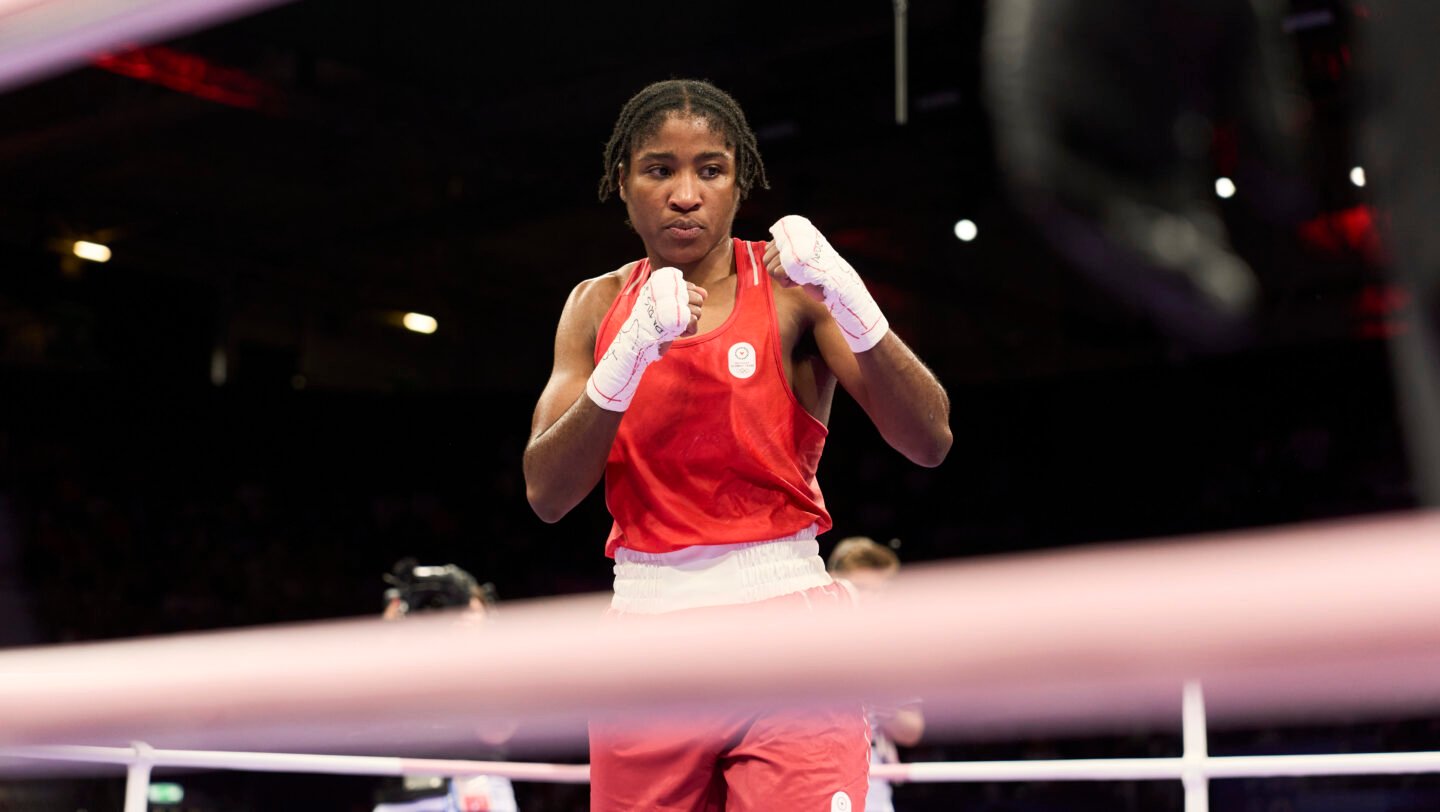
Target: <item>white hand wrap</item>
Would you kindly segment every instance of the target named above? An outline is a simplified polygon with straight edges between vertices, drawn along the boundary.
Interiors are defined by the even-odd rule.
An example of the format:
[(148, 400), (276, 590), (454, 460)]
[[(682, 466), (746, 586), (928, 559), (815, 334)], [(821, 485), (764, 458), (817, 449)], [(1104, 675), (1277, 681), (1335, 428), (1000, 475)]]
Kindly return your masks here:
[(859, 353), (873, 348), (888, 331), (888, 321), (854, 269), (834, 251), (826, 239), (805, 217), (788, 214), (775, 223), (770, 230), (782, 264), (789, 278), (798, 284), (819, 286), (824, 291), (824, 301), (853, 352)]
[(668, 267), (654, 270), (639, 292), (636, 302), (624, 324), (596, 366), (586, 385), (586, 393), (601, 409), (622, 412), (628, 409), (644, 370), (659, 357), (661, 344), (674, 340), (688, 328), (691, 318), (689, 291), (682, 274), (678, 269)]

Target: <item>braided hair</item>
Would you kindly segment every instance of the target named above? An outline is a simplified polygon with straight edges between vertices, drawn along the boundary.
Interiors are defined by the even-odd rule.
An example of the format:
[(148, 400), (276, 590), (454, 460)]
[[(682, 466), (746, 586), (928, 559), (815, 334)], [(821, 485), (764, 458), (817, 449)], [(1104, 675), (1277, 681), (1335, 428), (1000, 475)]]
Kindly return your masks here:
[(621, 110), (604, 151), (604, 169), (599, 185), (599, 198), (603, 202), (618, 190), (617, 169), (629, 160), (634, 150), (660, 130), (667, 118), (674, 114), (686, 114), (703, 118), (736, 154), (736, 179), (742, 201), (758, 181), (760, 188), (770, 188), (755, 136), (735, 98), (708, 82), (703, 80), (671, 79), (650, 84), (631, 97)]

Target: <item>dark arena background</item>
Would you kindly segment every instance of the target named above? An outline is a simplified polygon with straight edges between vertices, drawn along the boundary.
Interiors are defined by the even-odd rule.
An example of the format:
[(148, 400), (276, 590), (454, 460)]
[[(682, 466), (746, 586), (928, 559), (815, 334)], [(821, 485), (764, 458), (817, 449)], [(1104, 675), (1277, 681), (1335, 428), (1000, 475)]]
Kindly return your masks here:
[[(602, 150), (619, 106), (645, 83), (671, 77), (707, 78), (736, 96), (756, 132), (772, 186), (741, 207), (735, 234), (757, 240), (784, 213), (806, 214), (858, 269), (896, 327), (948, 388), (955, 447), (939, 469), (916, 468), (888, 447), (853, 401), (839, 393), (820, 479), (835, 522), (820, 550), (851, 534), (893, 540), (906, 565), (1411, 510), (1436, 504), (1435, 356), (1425, 352), (1439, 316), (1430, 212), (1436, 196), (1433, 61), (1415, 32), (1440, 30), (1422, 2), (1340, 0), (1055, 0), (546, 4), (297, 0), (93, 48), (63, 64), (5, 75), (0, 114), (0, 646), (23, 647), (379, 615), (386, 573), (399, 558), (459, 565), (495, 586), (499, 602), (604, 591), (612, 578), (602, 545), (610, 522), (599, 490), (559, 524), (543, 524), (528, 507), (520, 463), (536, 399), (550, 372), (556, 318), (573, 285), (643, 255), (620, 203), (596, 201)], [(899, 784), (896, 809), (1046, 812), (1182, 810), (1179, 782)], [(185, 798), (153, 797), (155, 811), (370, 810), (382, 778), (157, 769)], [(1213, 781), (1210, 808), (1224, 812), (1374, 812), (1440, 809), (1440, 779), (1427, 775)], [(1440, 724), (1427, 717), (1356, 718), (1319, 712), (1300, 722), (1215, 728), (1212, 755), (1439, 750)], [(936, 737), (900, 754), (912, 762), (1179, 755), (1178, 730), (1130, 726), (1083, 736)], [(122, 769), (0, 772), (0, 810), (121, 810)], [(586, 787), (517, 782), (524, 812), (586, 809)], [(27, 3), (0, 3), (0, 50), (23, 40)], [(584, 762), (586, 753), (519, 750), (509, 759)], [(428, 667), (425, 650), (374, 650), (373, 655)], [(432, 317), (433, 333), (405, 329), (406, 313)], [(77, 240), (105, 247), (108, 261), (81, 258)], [(484, 759), (482, 749), (425, 754)]]

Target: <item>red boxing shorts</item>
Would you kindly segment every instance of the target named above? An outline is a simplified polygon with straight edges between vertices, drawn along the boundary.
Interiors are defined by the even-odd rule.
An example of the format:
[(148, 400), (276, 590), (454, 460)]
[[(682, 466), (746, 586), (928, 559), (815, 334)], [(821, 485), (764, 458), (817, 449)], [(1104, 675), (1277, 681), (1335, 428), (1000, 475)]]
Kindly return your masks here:
[[(591, 812), (741, 812), (784, 810), (788, 812), (862, 812), (868, 787), (869, 727), (859, 702), (850, 707), (822, 710), (777, 709), (763, 712), (710, 713), (667, 719), (663, 726), (639, 728), (622, 720), (592, 720), (590, 726)], [(786, 602), (851, 604), (852, 599), (846, 587), (834, 583), (750, 604), (689, 610), (709, 612), (746, 609)]]

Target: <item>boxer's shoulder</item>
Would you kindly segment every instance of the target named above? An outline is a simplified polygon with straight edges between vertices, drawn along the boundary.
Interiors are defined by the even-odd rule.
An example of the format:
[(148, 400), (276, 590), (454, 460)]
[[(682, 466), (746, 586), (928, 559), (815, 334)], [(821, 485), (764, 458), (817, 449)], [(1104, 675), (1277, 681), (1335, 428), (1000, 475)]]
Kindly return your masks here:
[(603, 313), (619, 296), (630, 280), (632, 272), (638, 263), (630, 262), (616, 269), (594, 277), (587, 278), (576, 284), (571, 294), (571, 305), (586, 311), (597, 309)]

